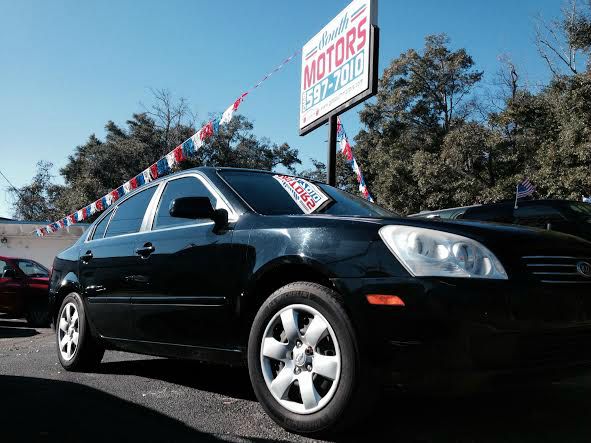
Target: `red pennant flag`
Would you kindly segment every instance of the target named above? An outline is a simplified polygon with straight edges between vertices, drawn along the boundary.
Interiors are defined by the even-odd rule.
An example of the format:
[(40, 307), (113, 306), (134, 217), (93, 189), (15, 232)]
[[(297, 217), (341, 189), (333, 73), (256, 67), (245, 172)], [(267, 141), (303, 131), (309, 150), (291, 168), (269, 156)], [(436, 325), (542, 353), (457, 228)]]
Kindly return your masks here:
[(105, 208), (103, 208), (102, 200), (100, 199), (96, 201), (95, 202), (95, 206), (97, 211), (101, 211)]
[(353, 159), (353, 155), (351, 147), (347, 139), (345, 142), (345, 147), (342, 152), (345, 157), (348, 161), (352, 161)]
[(117, 190), (116, 189), (112, 191), (111, 190), (112, 201), (114, 202), (119, 199), (119, 195)]
[(131, 189), (136, 189), (138, 186), (137, 179), (138, 178), (134, 177), (133, 178), (129, 180), (130, 185)]
[(210, 121), (201, 129), (200, 134), (200, 139), (203, 141), (209, 137), (213, 134), (213, 123)]
[(173, 154), (176, 162), (179, 163), (183, 161), (184, 159), (182, 145), (178, 145), (173, 151)]
[(155, 164), (152, 164), (149, 169), (150, 169), (152, 179), (157, 179), (158, 177), (158, 170), (156, 162)]

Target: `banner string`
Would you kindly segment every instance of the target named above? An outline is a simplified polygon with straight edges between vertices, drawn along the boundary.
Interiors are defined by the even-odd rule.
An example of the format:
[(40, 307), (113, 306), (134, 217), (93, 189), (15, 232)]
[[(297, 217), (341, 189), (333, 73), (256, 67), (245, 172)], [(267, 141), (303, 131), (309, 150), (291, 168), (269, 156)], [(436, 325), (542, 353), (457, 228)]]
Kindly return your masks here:
[(361, 170), (355, 158), (345, 130), (339, 117), (337, 117), (337, 139), (339, 142), (341, 152), (345, 158), (346, 162), (350, 165), (353, 171), (356, 175), (360, 193), (369, 201), (373, 203), (374, 201), (370, 193), (369, 192)]
[(34, 231), (37, 236), (43, 236), (88, 219), (92, 215), (104, 211), (122, 197), (132, 191), (158, 178), (168, 174), (182, 161), (195, 155), (199, 149), (208, 139), (219, 131), (219, 127), (230, 122), (234, 114), (247, 95), (259, 87), (274, 74), (281, 70), (300, 53), (302, 49), (298, 49), (289, 57), (284, 60), (271, 71), (263, 77), (252, 87), (243, 93), (225, 110), (223, 114), (215, 116), (192, 136), (136, 176), (92, 203), (72, 213), (61, 219), (51, 223)]
[[(193, 135), (139, 174), (94, 202), (72, 213), (61, 219), (35, 230), (36, 236), (43, 236), (63, 228), (83, 221), (95, 214), (105, 210), (126, 194), (156, 179), (171, 173), (174, 167), (186, 159), (194, 156), (204, 143), (212, 136), (218, 133), (220, 126), (228, 124), (246, 96), (259, 87), (272, 76), (281, 70), (301, 52), (299, 48), (289, 57), (284, 60), (271, 71), (264, 76), (253, 86), (241, 94), (219, 117), (219, 114), (214, 117)], [(370, 202), (374, 201), (367, 187), (361, 170), (353, 154), (351, 146), (340, 118), (337, 118), (337, 133), (342, 154), (356, 175), (361, 194)]]

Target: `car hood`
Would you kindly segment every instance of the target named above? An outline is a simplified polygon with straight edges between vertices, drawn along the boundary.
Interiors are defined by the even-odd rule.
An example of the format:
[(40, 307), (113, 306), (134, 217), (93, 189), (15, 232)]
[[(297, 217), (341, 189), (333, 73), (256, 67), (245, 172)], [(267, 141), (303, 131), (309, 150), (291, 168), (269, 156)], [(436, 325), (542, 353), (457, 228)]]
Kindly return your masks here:
[(560, 256), (591, 257), (591, 242), (578, 237), (562, 233), (517, 225), (509, 225), (477, 221), (410, 218), (405, 217), (393, 218), (335, 216), (322, 214), (313, 217), (323, 217), (361, 223), (375, 224), (380, 226), (391, 225), (398, 225), (413, 226), (447, 232), (468, 237), (480, 242), (496, 254), (503, 256), (531, 256), (535, 255)]

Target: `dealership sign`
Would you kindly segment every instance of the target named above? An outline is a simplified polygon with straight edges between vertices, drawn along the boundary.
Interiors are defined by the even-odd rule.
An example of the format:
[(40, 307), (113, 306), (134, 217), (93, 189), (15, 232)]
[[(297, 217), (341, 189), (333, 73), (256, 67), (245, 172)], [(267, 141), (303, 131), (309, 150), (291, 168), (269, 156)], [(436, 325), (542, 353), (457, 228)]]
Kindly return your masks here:
[(376, 92), (377, 82), (377, 30), (376, 26), (377, 4), (375, 0), (354, 0), (302, 48), (302, 60), (300, 106), (300, 134), (302, 135), (316, 128), (328, 120), (329, 115), (343, 112)]

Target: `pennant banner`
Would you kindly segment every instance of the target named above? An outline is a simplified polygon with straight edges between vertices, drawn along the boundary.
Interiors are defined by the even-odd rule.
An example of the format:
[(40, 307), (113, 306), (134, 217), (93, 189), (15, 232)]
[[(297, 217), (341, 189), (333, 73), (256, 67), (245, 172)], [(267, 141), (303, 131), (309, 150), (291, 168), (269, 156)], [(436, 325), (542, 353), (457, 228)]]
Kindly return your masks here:
[(95, 214), (103, 211), (113, 204), (119, 199), (128, 193), (158, 178), (168, 174), (182, 161), (195, 155), (207, 139), (218, 133), (220, 126), (228, 124), (246, 96), (277, 72), (298, 55), (301, 50), (297, 50), (294, 54), (286, 59), (237, 99), (221, 114), (214, 117), (191, 137), (175, 148), (156, 162), (128, 181), (87, 206), (57, 221), (35, 230), (36, 236), (43, 236), (63, 228), (83, 221)]
[(373, 203), (374, 201), (368, 190), (361, 170), (353, 154), (352, 148), (350, 144), (342, 123), (339, 117), (337, 117), (337, 140), (339, 144), (342, 156), (343, 155), (346, 161), (351, 167), (356, 176), (360, 193), (369, 201)]

